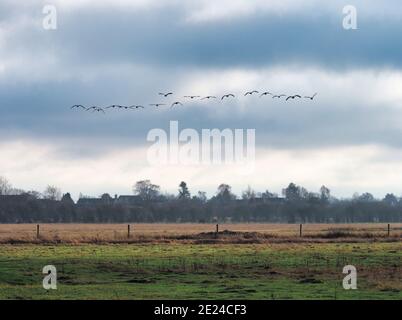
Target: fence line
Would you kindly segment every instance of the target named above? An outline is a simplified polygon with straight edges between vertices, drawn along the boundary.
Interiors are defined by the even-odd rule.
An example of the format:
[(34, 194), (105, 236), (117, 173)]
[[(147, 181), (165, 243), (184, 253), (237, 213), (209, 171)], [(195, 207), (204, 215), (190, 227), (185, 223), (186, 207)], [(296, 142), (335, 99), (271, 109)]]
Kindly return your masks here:
[[(132, 236), (132, 233), (133, 227), (131, 224), (127, 224), (127, 237), (129, 240)], [(40, 224), (37, 224), (36, 227), (36, 237), (38, 240), (41, 236), (41, 233)], [(386, 228), (386, 236), (389, 237), (391, 236), (391, 224), (389, 223)], [(299, 224), (299, 237), (303, 237), (304, 236), (303, 231), (303, 224)], [(219, 232), (219, 224), (216, 224), (215, 227), (215, 235), (218, 236)], [(253, 230), (248, 230), (248, 232), (253, 232)], [(323, 231), (318, 230), (317, 232), (319, 233)], [(360, 230), (355, 230), (356, 232)], [(114, 231), (115, 233), (116, 236), (116, 231)]]

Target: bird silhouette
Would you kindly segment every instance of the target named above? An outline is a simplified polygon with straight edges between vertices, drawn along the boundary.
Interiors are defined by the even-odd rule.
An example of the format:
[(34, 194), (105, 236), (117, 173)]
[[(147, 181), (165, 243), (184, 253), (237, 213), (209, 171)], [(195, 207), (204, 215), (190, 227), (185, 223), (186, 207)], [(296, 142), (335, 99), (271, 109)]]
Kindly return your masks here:
[(255, 90), (251, 91), (249, 91), (244, 94), (244, 96), (253, 95), (255, 93), (259, 93), (259, 91)]
[(233, 94), (226, 94), (222, 96), (221, 100), (224, 100), (226, 98), (230, 98), (231, 97), (235, 98), (235, 95)]
[(107, 107), (106, 108), (106, 109), (115, 108), (121, 108), (124, 106), (118, 105), (112, 105)]
[[(70, 109), (82, 109), (87, 111), (98, 112), (106, 113), (105, 110), (106, 109), (114, 108), (127, 110), (130, 109), (145, 109), (145, 107), (141, 105), (136, 105), (126, 106), (115, 104), (109, 106), (105, 108), (100, 107), (96, 106), (92, 106), (88, 108), (80, 104), (77, 104), (70, 107)], [(286, 97), (285, 101), (293, 100), (297, 98), (302, 99), (302, 98), (307, 99), (314, 100), (317, 95), (317, 93), (311, 96), (302, 96), (298, 94), (293, 95), (279, 94), (274, 94), (268, 91), (260, 93), (260, 97), (271, 95), (273, 99), (278, 98)], [(217, 96), (213, 96), (211, 95), (203, 97), (196, 95), (187, 95), (183, 98), (194, 99), (199, 98), (202, 100), (217, 99)], [(235, 94), (229, 93), (221, 96), (221, 100), (232, 98), (236, 98)], [(256, 90), (248, 91), (243, 96), (251, 96), (260, 92)], [(179, 105), (183, 106), (183, 102), (178, 101), (171, 103), (171, 108)], [(171, 95), (173, 95), (173, 92), (164, 93), (161, 92), (158, 94), (166, 98)], [(157, 107), (164, 106), (168, 104), (162, 103), (156, 103), (152, 104), (148, 105)]]
[(267, 95), (271, 95), (273, 94), (269, 92), (265, 92), (261, 94), (260, 97), (262, 97)]
[(314, 99), (317, 95), (317, 93), (316, 93), (312, 96), (305, 96), (304, 98), (312, 100), (314, 100)]
[(200, 96), (184, 96), (184, 98), (190, 98), (191, 99), (200, 98)]
[(295, 95), (291, 96), (288, 96), (286, 99), (287, 102), (289, 99), (302, 98), (300, 95)]
[(169, 96), (169, 95), (173, 95), (173, 93), (171, 92), (167, 92), (169, 93), (159, 93), (159, 95), (161, 95), (165, 97), (165, 98)]
[(173, 103), (172, 102), (171, 108), (172, 108), (177, 105), (183, 105), (181, 102), (177, 101)]
[(72, 108), (71, 109), (77, 108), (81, 108), (85, 110), (87, 109), (82, 105), (74, 105), (70, 107)]
[(95, 106), (93, 106), (88, 108), (87, 107), (86, 111), (92, 110), (92, 112), (101, 112), (105, 113), (105, 110), (104, 112), (103, 108)]

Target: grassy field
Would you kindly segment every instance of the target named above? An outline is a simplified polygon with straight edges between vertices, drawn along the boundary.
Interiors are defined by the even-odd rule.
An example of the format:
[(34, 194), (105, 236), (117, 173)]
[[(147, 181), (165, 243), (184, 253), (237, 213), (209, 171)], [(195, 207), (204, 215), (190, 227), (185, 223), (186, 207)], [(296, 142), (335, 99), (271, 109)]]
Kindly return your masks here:
[[(7, 299), (402, 299), (402, 242), (373, 242), (371, 243), (318, 243), (228, 244), (199, 245), (189, 244), (83, 244), (75, 245), (67, 244), (53, 245), (31, 244), (17, 245), (1, 244), (0, 249), (0, 299)], [(49, 264), (56, 265), (58, 272), (58, 290), (45, 291), (42, 287), (42, 267)], [(349, 264), (356, 266), (358, 273), (358, 290), (347, 290), (342, 289), (342, 267)]]
[[(75, 243), (88, 242), (127, 241), (127, 224), (40, 224), (40, 237), (42, 241), (50, 241), (54, 240), (58, 241)], [(215, 224), (131, 224), (131, 240), (135, 242), (137, 240), (147, 240), (165, 239), (170, 240), (181, 237), (196, 235), (202, 233), (214, 232), (216, 229)], [(387, 224), (368, 224), (303, 224), (303, 236), (317, 238), (331, 236), (337, 234), (341, 237), (360, 237), (364, 238), (371, 237), (385, 237), (387, 234)], [(266, 238), (285, 238), (290, 239), (299, 237), (299, 224), (219, 224), (219, 231), (228, 230), (238, 232), (242, 232), (257, 233)], [(36, 224), (0, 224), (0, 243), (8, 243), (16, 241), (29, 243), (36, 240)], [(402, 239), (402, 224), (391, 224), (391, 236)]]

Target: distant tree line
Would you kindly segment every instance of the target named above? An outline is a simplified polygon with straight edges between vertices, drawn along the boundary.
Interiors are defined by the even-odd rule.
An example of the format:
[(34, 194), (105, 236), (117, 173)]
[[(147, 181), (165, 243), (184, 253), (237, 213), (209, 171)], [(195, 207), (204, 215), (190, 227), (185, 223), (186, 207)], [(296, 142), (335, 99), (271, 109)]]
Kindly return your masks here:
[(197, 222), (201, 223), (216, 222), (256, 222), (305, 223), (342, 223), (365, 222), (402, 222), (402, 199), (392, 194), (388, 194), (382, 199), (376, 199), (371, 193), (355, 194), (351, 199), (338, 199), (332, 196), (330, 190), (323, 185), (318, 192), (311, 192), (301, 186), (291, 183), (283, 190), (281, 196), (268, 191), (262, 192), (257, 192), (250, 187), (245, 188), (240, 198), (232, 192), (230, 185), (225, 184), (219, 185), (215, 195), (208, 199), (205, 192), (199, 191), (193, 195), (184, 181), (179, 184), (177, 195), (162, 193), (160, 186), (153, 184), (150, 180), (138, 181), (133, 187), (133, 195), (112, 198), (109, 194), (105, 194), (98, 198), (93, 198), (82, 196), (76, 204), (68, 193), (62, 195), (61, 190), (54, 186), (49, 186), (42, 192), (15, 189), (5, 178), (0, 177), (0, 223), (32, 223), (36, 222), (47, 223), (104, 223), (143, 222)]

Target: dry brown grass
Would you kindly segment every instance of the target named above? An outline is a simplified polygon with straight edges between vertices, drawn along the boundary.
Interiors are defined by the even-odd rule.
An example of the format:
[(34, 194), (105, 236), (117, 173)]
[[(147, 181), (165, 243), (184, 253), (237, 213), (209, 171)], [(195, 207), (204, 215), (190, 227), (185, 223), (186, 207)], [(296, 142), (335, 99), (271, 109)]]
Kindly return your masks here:
[(0, 243), (42, 243), (46, 242), (53, 243), (111, 243), (130, 242), (134, 243), (153, 242), (170, 242), (174, 241), (202, 243), (230, 242), (235, 243), (288, 242), (312, 241), (316, 242), (341, 241), (402, 241), (402, 224), (391, 224), (391, 237), (387, 238), (387, 224), (303, 224), (303, 238), (299, 238), (299, 224), (256, 224), (219, 224), (219, 231), (227, 230), (231, 232), (221, 232), (217, 238), (215, 232), (215, 224), (131, 224), (131, 238), (127, 239), (127, 224), (40, 224), (40, 238), (36, 239), (36, 224), (0, 224)]

